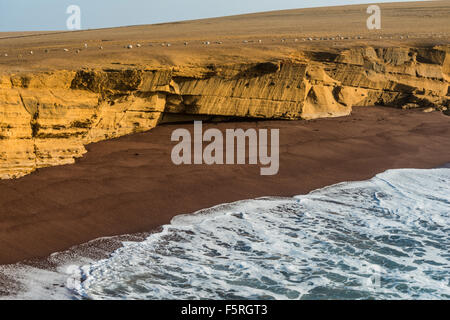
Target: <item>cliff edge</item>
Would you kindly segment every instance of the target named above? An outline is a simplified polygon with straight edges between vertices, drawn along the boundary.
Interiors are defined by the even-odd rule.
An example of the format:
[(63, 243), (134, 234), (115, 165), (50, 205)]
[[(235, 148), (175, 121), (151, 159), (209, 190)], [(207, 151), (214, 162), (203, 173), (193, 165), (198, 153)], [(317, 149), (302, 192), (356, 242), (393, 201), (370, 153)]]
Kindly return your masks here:
[(316, 8), (280, 11), (162, 24), (67, 32), (0, 33), (0, 179), (18, 178), (42, 167), (72, 163), (86, 152), (85, 144), (149, 130), (162, 123), (198, 120), (217, 121), (231, 119), (284, 119), (289, 120), (344, 116), (350, 114), (353, 106), (367, 106), (380, 105), (401, 108), (420, 108), (428, 112), (437, 110), (449, 115), (450, 47), (450, 1), (418, 2), (381, 4), (382, 30), (367, 30), (367, 5)]
[(381, 105), (404, 108), (421, 108), (448, 112), (450, 97), (450, 47), (418, 48), (384, 48), (362, 47), (343, 50), (337, 53), (327, 52), (300, 52), (295, 59), (254, 63), (195, 66), (182, 66), (155, 69), (143, 68), (65, 71), (4, 75), (0, 77), (0, 177), (4, 179), (15, 178), (28, 174), (41, 167), (72, 163), (86, 152), (85, 145), (94, 142), (152, 129), (160, 123), (197, 119), (210, 120), (220, 120), (233, 118), (270, 119), (284, 119), (289, 120), (344, 116), (350, 114), (353, 106)]

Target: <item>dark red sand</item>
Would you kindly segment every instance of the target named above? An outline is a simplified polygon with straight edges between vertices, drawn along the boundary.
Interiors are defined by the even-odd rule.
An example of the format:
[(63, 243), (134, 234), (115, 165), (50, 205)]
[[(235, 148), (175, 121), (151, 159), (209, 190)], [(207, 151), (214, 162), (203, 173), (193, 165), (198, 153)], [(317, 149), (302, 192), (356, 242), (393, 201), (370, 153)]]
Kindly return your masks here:
[(178, 127), (193, 128), (192, 124), (160, 126), (147, 133), (133, 135), (88, 146), (89, 152), (74, 165), (42, 169), (33, 174), (17, 180), (0, 181), (0, 264), (12, 263), (31, 258), (41, 257), (99, 237), (149, 231), (169, 222), (173, 216), (228, 202), (264, 196), (289, 196), (307, 193), (314, 189), (343, 181), (364, 180), (390, 168), (432, 168), (450, 161), (450, 118), (438, 112), (427, 113), (386, 108), (354, 108), (353, 116), (341, 118), (290, 122), (282, 121), (205, 124), (203, 128), (280, 128), (280, 170), (277, 176), (259, 176), (259, 166), (240, 166), (236, 165), (208, 166), (204, 165), (176, 166), (171, 163), (170, 152), (175, 143), (170, 141), (171, 132)]

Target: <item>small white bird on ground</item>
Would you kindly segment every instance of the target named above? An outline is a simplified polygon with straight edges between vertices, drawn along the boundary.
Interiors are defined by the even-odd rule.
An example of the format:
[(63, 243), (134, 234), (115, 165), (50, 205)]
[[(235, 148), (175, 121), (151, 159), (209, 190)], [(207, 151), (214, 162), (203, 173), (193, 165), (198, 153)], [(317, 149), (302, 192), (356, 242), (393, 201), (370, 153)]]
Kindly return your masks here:
[(66, 48), (65, 47), (64, 52), (69, 52), (69, 49)]
[(134, 47), (130, 44), (126, 47), (128, 49), (132, 49)]

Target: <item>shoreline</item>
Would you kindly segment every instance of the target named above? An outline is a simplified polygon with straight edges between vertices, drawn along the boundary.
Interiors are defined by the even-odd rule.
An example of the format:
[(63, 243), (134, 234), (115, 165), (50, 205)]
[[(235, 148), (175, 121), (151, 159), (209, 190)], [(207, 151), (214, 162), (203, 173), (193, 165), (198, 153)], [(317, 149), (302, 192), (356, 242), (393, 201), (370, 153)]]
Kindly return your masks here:
[[(344, 185), (368, 183), (379, 176), (388, 174), (389, 169), (367, 180), (361, 181), (342, 182), (314, 190), (307, 194), (290, 197), (265, 197), (242, 200), (230, 203), (223, 203), (209, 208), (205, 208), (195, 212), (177, 215), (166, 225), (146, 233), (122, 235), (98, 238), (82, 244), (74, 246), (62, 252), (55, 252), (45, 258), (26, 260), (18, 263), (7, 265), (0, 265), (0, 300), (7, 299), (21, 300), (36, 299), (47, 299), (68, 300), (90, 298), (77, 291), (83, 282), (77, 282), (85, 276), (82, 272), (77, 274), (74, 270), (80, 272), (81, 268), (90, 265), (94, 266), (109, 261), (118, 255), (123, 254), (132, 248), (146, 243), (155, 237), (163, 237), (169, 229), (176, 228), (180, 221), (182, 226), (186, 222), (194, 225), (208, 219), (214, 220), (216, 216), (220, 216), (225, 212), (236, 212), (249, 203), (253, 204), (259, 201), (269, 201), (280, 202), (291, 201), (298, 197), (306, 197)], [(423, 170), (444, 169), (450, 169), (450, 162), (441, 166)], [(391, 171), (396, 172), (409, 169), (394, 169)], [(410, 169), (420, 171), (423, 169)], [(172, 239), (168, 242), (177, 241)]]
[(340, 182), (366, 180), (387, 169), (408, 168), (433, 168), (450, 162), (450, 118), (437, 112), (427, 114), (417, 110), (400, 110), (383, 107), (357, 107), (350, 116), (306, 121), (280, 121), (204, 123), (205, 128), (280, 128), (280, 171), (278, 175), (265, 177), (259, 175), (259, 166), (244, 165), (224, 166), (189, 165), (177, 167), (170, 162), (170, 150), (176, 143), (170, 143), (171, 131), (177, 128), (193, 129), (193, 124), (162, 125), (148, 132), (88, 145), (89, 152), (73, 165), (45, 168), (21, 179), (0, 181), (0, 203), (3, 212), (0, 227), (0, 265), (11, 264), (30, 259), (41, 258), (102, 237), (146, 233), (170, 222), (173, 217), (221, 204), (267, 196), (290, 196), (307, 193), (313, 190)]

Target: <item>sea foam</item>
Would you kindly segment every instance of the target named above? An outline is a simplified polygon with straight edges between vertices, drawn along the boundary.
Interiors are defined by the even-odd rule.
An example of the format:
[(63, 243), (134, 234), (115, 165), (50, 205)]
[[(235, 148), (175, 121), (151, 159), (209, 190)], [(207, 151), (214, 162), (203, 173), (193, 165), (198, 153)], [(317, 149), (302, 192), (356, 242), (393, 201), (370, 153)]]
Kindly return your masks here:
[[(367, 181), (342, 183), (291, 198), (263, 198), (227, 204), (200, 211), (195, 214), (178, 216), (160, 232), (149, 235), (143, 242), (125, 242), (105, 260), (62, 264), (55, 272), (27, 269), (28, 279), (21, 294), (41, 298), (105, 299), (391, 299), (450, 299), (450, 168), (426, 170), (410, 169), (389, 170)], [(62, 283), (56, 292), (53, 286), (38, 290), (33, 273), (49, 278), (54, 283)]]

